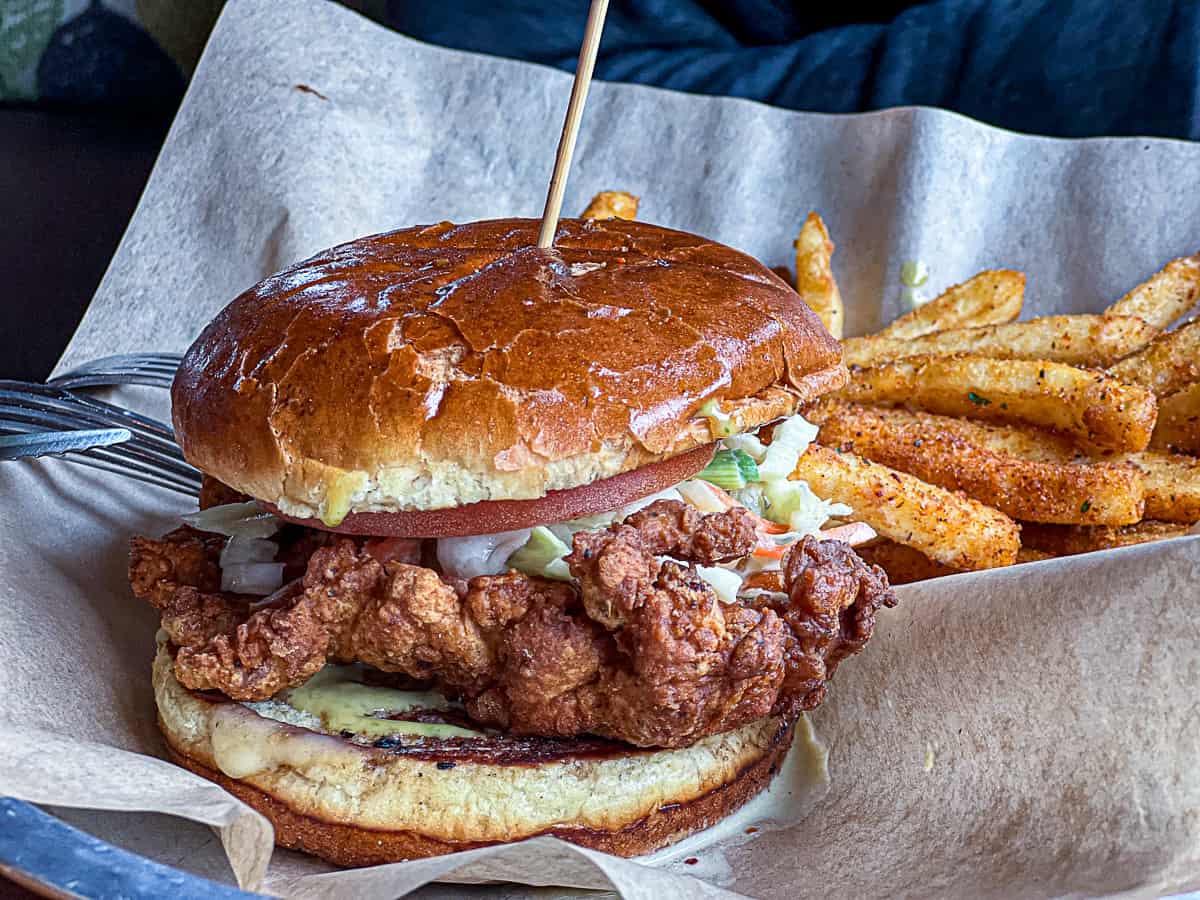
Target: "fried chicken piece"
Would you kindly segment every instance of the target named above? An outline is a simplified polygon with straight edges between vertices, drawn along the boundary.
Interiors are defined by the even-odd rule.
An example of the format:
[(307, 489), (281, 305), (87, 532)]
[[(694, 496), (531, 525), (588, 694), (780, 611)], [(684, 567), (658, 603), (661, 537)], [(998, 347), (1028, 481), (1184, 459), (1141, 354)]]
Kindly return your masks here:
[(202, 643), (222, 634), (232, 632), (249, 615), (250, 605), (245, 597), (229, 593), (206, 593), (190, 586), (180, 586), (163, 611), (161, 625), (175, 645), (183, 647)]
[(221, 575), (219, 556), (225, 539), (221, 536), (183, 526), (156, 540), (136, 536), (131, 539), (129, 574), (132, 591), (136, 597), (148, 601), (157, 608), (164, 609), (171, 601), (179, 586), (190, 586), (202, 592), (212, 592), (220, 589)]
[(680, 501), (660, 500), (632, 514), (621, 524), (614, 525), (605, 531), (576, 533), (573, 553), (566, 558), (573, 575), (581, 580), (585, 606), (590, 617), (611, 630), (620, 628), (656, 576), (658, 565), (653, 557), (665, 555), (706, 564), (738, 558), (749, 553), (757, 541), (753, 519), (746, 508), (735, 507), (723, 513), (702, 514), (693, 507)]
[(565, 558), (572, 575), (580, 581), (583, 603), (589, 617), (609, 630), (621, 629), (652, 586), (658, 567), (653, 555), (648, 552), (637, 529), (622, 524), (613, 526), (605, 531), (576, 533), (573, 538), (573, 552)]
[(785, 631), (774, 612), (758, 613), (737, 604), (723, 604), (692, 568), (665, 561), (652, 589), (616, 638), (626, 664), (607, 669), (596, 688), (597, 722), (588, 730), (643, 746), (687, 746), (705, 735), (727, 731), (772, 713), (783, 677)]
[(777, 569), (754, 572), (744, 578), (742, 588), (743, 592), (747, 591), (756, 590), (780, 593), (786, 593), (784, 585), (782, 571)]
[[(641, 746), (679, 747), (772, 713), (792, 714), (817, 705), (824, 695), (824, 684), (841, 658), (859, 650), (871, 632), (877, 607), (895, 603), (882, 572), (865, 566), (846, 545), (806, 538), (788, 554), (782, 572), (789, 599), (723, 604), (690, 565), (656, 560), (637, 527), (621, 525), (577, 538), (570, 565), (582, 587), (512, 573), (471, 579), (464, 591), (446, 583), (434, 571), (394, 560), (382, 564), (357, 542), (342, 537), (313, 553), (302, 583), (270, 608), (256, 609), (227, 595), (181, 586), (165, 607), (164, 624), (177, 647), (175, 670), (182, 684), (194, 689), (216, 689), (237, 700), (260, 700), (302, 683), (328, 661), (360, 660), (376, 668), (434, 682), (464, 701), (472, 719), (517, 733), (561, 736), (595, 733)], [(620, 621), (615, 628), (589, 613), (595, 609), (611, 611)]]
[(752, 514), (746, 508), (738, 506), (721, 513), (704, 514), (689, 504), (673, 500), (659, 500), (627, 517), (623, 524), (638, 531), (646, 550), (655, 555), (664, 555), (708, 565), (730, 561), (747, 555), (758, 541)]
[[(467, 685), (485, 676), (492, 664), (491, 652), (467, 610), (504, 605), (488, 598), (463, 600), (430, 569), (393, 561), (382, 565), (362, 542), (341, 538), (313, 552), (303, 581), (268, 608), (252, 609), (246, 598), (180, 587), (164, 610), (163, 626), (177, 646), (176, 671), (181, 683), (195, 690), (218, 690), (237, 700), (261, 700), (305, 681), (328, 661), (346, 662), (360, 660), (381, 670), (402, 672), (418, 679), (436, 676), (456, 685)], [(492, 610), (484, 620), (503, 627), (510, 620)]]
[(491, 650), (479, 625), (471, 615), (469, 604), (463, 603), (456, 592), (432, 570), (404, 563), (391, 562), (386, 565), (385, 583), (378, 597), (366, 598), (359, 613), (339, 643), (339, 657), (359, 660), (384, 671), (398, 671), (419, 679), (438, 678), (455, 685), (470, 685), (486, 678), (493, 664)]
[(878, 607), (895, 607), (896, 598), (882, 569), (865, 563), (850, 546), (838, 541), (822, 541), (806, 536), (784, 558), (782, 570), (788, 601), (785, 605), (768, 597), (756, 597), (750, 605), (763, 610), (774, 610), (789, 629), (785, 661), (787, 672), (777, 712), (792, 714), (818, 706), (824, 699), (827, 683), (842, 660), (860, 651), (872, 635)]
[[(301, 684), (331, 660), (350, 663), (355, 657), (341, 639), (361, 611), (364, 601), (378, 597), (384, 580), (384, 567), (349, 540), (340, 540), (313, 553), (300, 589), (292, 591), (291, 603), (252, 611), (241, 602), (242, 617), (236, 617), (237, 605), (226, 595), (207, 595), (192, 601), (206, 603), (225, 628), (206, 636), (203, 629), (195, 629), (178, 637), (194, 639), (180, 645), (175, 660), (176, 674), (182, 684), (194, 690), (217, 690), (236, 700), (264, 700), (285, 688)], [(194, 616), (195, 608), (179, 611)]]

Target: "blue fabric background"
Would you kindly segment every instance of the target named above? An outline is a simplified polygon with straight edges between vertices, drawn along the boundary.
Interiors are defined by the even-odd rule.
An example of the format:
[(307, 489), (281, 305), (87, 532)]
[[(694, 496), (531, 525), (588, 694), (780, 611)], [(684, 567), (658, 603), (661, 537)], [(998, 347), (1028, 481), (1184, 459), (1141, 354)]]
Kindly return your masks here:
[[(850, 112), (913, 104), (944, 107), (1014, 130), (1062, 136), (1138, 134), (1199, 138), (1197, 99), (1200, 92), (1200, 4), (1194, 0), (942, 0), (930, 4), (838, 2), (836, 14), (811, 12), (817, 4), (792, 0), (612, 0), (597, 70), (598, 77), (700, 92), (753, 98), (784, 107), (825, 112)], [(573, 70), (588, 3), (584, 0), (548, 3), (535, 0), (440, 0), (436, 3), (390, 0), (385, 18), (396, 29), (437, 44), (533, 60)]]

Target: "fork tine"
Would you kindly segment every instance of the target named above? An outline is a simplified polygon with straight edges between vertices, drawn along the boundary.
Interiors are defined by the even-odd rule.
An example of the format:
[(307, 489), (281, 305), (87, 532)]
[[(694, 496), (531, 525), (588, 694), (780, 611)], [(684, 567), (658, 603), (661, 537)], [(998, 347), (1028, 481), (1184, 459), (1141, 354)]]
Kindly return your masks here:
[(194, 494), (198, 493), (201, 485), (201, 474), (196, 470), (169, 470), (133, 459), (115, 448), (93, 448), (82, 452), (69, 454), (70, 457), (82, 457), (104, 462), (113, 466), (112, 470), (128, 474), (132, 477), (142, 476), (155, 479), (154, 483), (174, 486)]
[(108, 386), (123, 384), (162, 388), (170, 388), (174, 379), (174, 370), (168, 373), (156, 374), (149, 372), (113, 372), (99, 371), (92, 373), (79, 373), (61, 376), (46, 383), (65, 389), (73, 389)]
[(182, 460), (182, 455), (177, 444), (155, 435), (148, 435), (117, 420), (96, 415), (82, 414), (76, 411), (56, 406), (30, 403), (10, 403), (0, 397), (0, 413), (9, 417), (46, 430), (73, 430), (98, 427), (123, 427), (130, 431), (143, 451), (166, 460)]
[(193, 484), (184, 483), (159, 476), (152, 472), (134, 470), (121, 463), (117, 463), (91, 456), (90, 451), (86, 453), (70, 453), (63, 458), (73, 463), (128, 477), (138, 481), (188, 496), (195, 497), (198, 493), (199, 483)]
[(0, 380), (0, 428), (20, 432), (56, 430), (77, 430), (96, 426), (123, 427), (132, 433), (132, 439), (118, 446), (73, 452), (63, 458), (192, 496), (199, 492), (201, 473), (184, 460), (170, 427), (162, 422), (85, 395), (74, 394), (58, 386)]
[[(60, 431), (80, 431), (92, 426), (91, 422), (82, 422), (69, 416), (37, 409), (7, 407), (0, 401), (0, 427), (6, 427), (19, 432)], [(160, 445), (150, 445), (145, 439), (134, 434), (125, 444), (128, 454), (165, 468), (192, 470), (190, 465), (184, 459), (177, 448), (164, 448)]]
[(56, 411), (77, 416), (92, 422), (102, 422), (108, 425), (119, 422), (120, 426), (170, 446), (175, 444), (173, 430), (166, 424), (105, 402), (52, 387), (0, 380), (0, 402), (7, 401), (13, 405)]
[[(151, 457), (147, 458), (134, 452), (130, 441), (120, 445), (103, 448), (94, 448), (84, 451), (72, 451), (64, 457), (81, 463), (86, 456), (104, 464), (93, 466), (120, 474), (126, 474), (154, 484), (193, 493), (197, 493), (201, 482), (201, 473), (183, 461), (173, 462)], [(46, 428), (34, 426), (27, 422), (0, 415), (0, 431), (25, 433), (42, 431)]]
[[(180, 458), (170, 458), (147, 450), (138, 444), (136, 438), (124, 443), (119, 449), (113, 447), (109, 453), (110, 457), (126, 459), (130, 465), (152, 469), (166, 475), (194, 480), (200, 477), (198, 471)], [(61, 425), (49, 428), (42, 424), (32, 427), (27, 420), (0, 415), (0, 428), (6, 428), (10, 431), (25, 432), (39, 432), (64, 430)]]
[[(34, 405), (10, 404), (0, 399), (0, 416), (40, 430), (76, 430), (102, 423), (111, 426), (112, 423), (98, 417), (80, 416), (54, 408), (46, 408)], [(183, 464), (183, 458), (178, 446), (158, 438), (150, 439), (129, 429), (134, 438), (129, 442), (139, 455), (166, 464)]]
[(77, 374), (87, 374), (99, 371), (127, 371), (133, 369), (151, 368), (157, 370), (176, 370), (183, 359), (181, 354), (167, 353), (132, 353), (108, 356), (86, 362), (65, 373), (61, 377)]
[(133, 353), (105, 357), (85, 363), (47, 382), (47, 384), (62, 388), (76, 388), (125, 384), (134, 384), (161, 388), (170, 387), (182, 358), (180, 354), (162, 353)]

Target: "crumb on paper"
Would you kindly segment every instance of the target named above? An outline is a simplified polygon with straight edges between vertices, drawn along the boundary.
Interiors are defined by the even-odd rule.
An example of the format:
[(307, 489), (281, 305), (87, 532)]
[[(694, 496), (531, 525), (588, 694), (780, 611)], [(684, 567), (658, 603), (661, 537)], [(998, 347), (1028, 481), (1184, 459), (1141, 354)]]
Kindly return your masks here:
[(319, 91), (306, 84), (298, 83), (293, 86), (298, 91), (313, 95), (322, 100), (328, 100), (328, 97)]

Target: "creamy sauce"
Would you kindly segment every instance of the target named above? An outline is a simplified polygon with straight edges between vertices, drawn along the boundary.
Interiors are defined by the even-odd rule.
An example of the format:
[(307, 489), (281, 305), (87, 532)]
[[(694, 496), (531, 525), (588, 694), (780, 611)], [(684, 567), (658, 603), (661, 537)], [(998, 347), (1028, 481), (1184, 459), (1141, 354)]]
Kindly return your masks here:
[(409, 713), (415, 710), (446, 710), (452, 706), (440, 693), (400, 690), (361, 682), (361, 667), (328, 665), (301, 686), (284, 692), (266, 703), (245, 704), (261, 715), (287, 721), (279, 709), (281, 705), (320, 720), (321, 730), (331, 734), (347, 733), (371, 739), (398, 735), (439, 738), (480, 737), (482, 732), (449, 724), (388, 719), (388, 715)]
[(344, 472), (335, 472), (326, 478), (326, 494), (321, 510), (320, 519), (327, 526), (331, 528), (338, 526), (345, 519), (356, 496), (366, 488), (366, 473)]
[(801, 715), (797, 722), (793, 743), (778, 772), (767, 788), (736, 812), (706, 829), (652, 854), (637, 858), (640, 862), (700, 878), (722, 886), (733, 884), (736, 866), (731, 865), (725, 854), (764, 832), (788, 828), (801, 820), (829, 790), (828, 748), (815, 732), (807, 716)]

